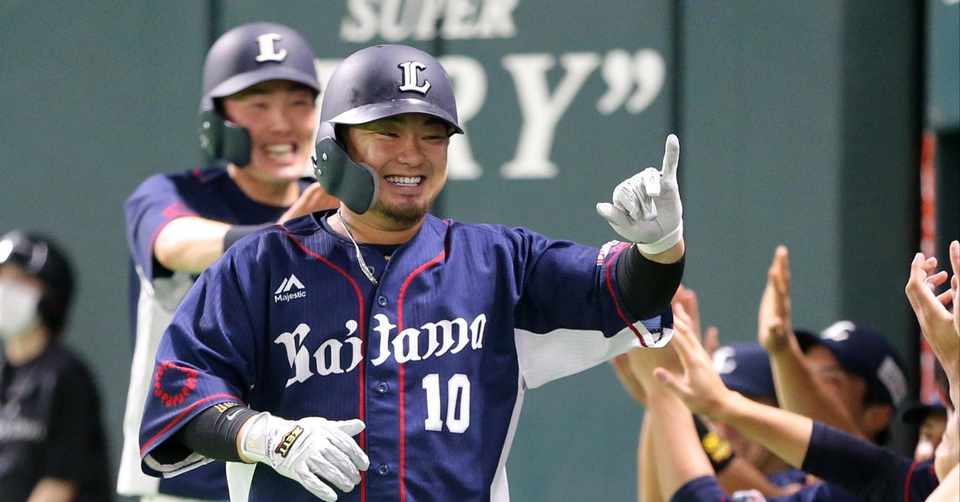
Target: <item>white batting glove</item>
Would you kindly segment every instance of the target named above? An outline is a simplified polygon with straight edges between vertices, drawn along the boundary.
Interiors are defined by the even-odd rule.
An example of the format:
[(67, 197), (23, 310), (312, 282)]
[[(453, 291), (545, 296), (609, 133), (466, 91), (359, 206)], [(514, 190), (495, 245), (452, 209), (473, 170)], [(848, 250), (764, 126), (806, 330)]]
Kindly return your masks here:
[(622, 182), (613, 190), (612, 203), (598, 203), (596, 209), (599, 215), (605, 219), (616, 232), (624, 238), (635, 243), (641, 252), (648, 255), (659, 254), (673, 247), (682, 239), (683, 226), (682, 221), (682, 208), (676, 174), (679, 156), (679, 141), (675, 135), (671, 134), (667, 137), (661, 171), (651, 166)]
[(331, 483), (343, 492), (350, 492), (361, 480), (359, 471), (369, 468), (369, 459), (352, 438), (364, 429), (364, 424), (361, 420), (331, 421), (318, 417), (310, 417), (292, 421), (276, 417), (265, 411), (249, 419), (250, 423), (245, 425), (240, 438), (241, 457), (269, 465), (280, 474), (296, 481), (316, 497), (328, 502), (337, 501), (337, 494), (324, 481)]

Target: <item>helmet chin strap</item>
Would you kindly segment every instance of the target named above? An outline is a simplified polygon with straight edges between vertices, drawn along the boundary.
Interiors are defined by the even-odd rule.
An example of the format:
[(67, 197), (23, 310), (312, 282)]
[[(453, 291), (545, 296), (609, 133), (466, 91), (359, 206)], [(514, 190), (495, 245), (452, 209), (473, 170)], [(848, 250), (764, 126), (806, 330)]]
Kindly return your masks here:
[(317, 140), (313, 161), (315, 177), (328, 193), (338, 198), (354, 213), (362, 214), (369, 210), (376, 198), (379, 188), (379, 178), (372, 168), (364, 164), (353, 161), (333, 137), (326, 136)]

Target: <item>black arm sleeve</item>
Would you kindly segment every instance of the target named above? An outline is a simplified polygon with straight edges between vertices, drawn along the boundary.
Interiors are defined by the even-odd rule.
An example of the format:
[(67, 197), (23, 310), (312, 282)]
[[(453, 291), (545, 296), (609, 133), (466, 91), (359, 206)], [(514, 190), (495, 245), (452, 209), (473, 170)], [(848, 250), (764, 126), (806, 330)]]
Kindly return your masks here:
[(268, 228), (274, 225), (274, 223), (264, 223), (266, 224), (252, 225), (235, 225), (230, 227), (224, 236), (223, 241), (223, 247), (224, 251), (230, 248), (235, 242), (244, 237), (260, 230)]
[[(905, 491), (912, 492), (911, 500), (924, 500), (928, 494), (916, 493), (916, 487), (908, 486), (908, 479), (914, 471), (912, 459), (902, 457), (891, 451), (840, 431), (815, 421), (808, 450), (802, 466), (802, 470), (838, 485), (850, 492), (859, 494), (867, 501), (885, 501), (894, 500), (890, 494), (896, 494), (898, 499)], [(929, 487), (931, 493), (935, 484)]]
[(679, 285), (682, 278), (685, 261), (685, 256), (673, 264), (662, 264), (651, 261), (642, 255), (634, 245), (619, 255), (617, 267), (617, 279), (621, 296), (626, 306), (635, 319), (647, 319), (661, 313), (669, 307), (671, 300)]
[(186, 424), (174, 435), (173, 439), (189, 449), (206, 457), (220, 460), (241, 462), (236, 444), (238, 435), (243, 424), (259, 413), (237, 403), (224, 403), (208, 408), (196, 416)]

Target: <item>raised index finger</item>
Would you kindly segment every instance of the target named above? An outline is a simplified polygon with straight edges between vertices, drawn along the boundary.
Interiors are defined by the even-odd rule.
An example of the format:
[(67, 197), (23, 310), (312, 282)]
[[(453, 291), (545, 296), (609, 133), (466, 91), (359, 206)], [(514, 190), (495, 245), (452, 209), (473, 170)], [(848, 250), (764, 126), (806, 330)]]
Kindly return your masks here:
[(676, 174), (679, 157), (679, 141), (676, 135), (670, 134), (667, 138), (665, 146), (665, 151), (662, 163), (662, 167), (663, 177), (675, 181), (676, 179)]

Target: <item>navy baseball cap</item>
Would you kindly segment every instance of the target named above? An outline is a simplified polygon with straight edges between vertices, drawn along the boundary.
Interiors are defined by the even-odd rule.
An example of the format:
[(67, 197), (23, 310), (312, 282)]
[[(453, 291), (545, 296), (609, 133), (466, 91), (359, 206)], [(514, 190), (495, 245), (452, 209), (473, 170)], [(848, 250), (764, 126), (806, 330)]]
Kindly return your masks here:
[(901, 359), (887, 339), (878, 332), (868, 328), (858, 326), (851, 322), (845, 320), (836, 322), (818, 334), (799, 329), (794, 332), (801, 348), (805, 352), (814, 345), (821, 345), (828, 349), (846, 371), (864, 379), (867, 385), (867, 395), (874, 397), (873, 401), (877, 401), (889, 404), (895, 408), (902, 403), (908, 392), (908, 386)]
[(714, 367), (727, 387), (750, 397), (777, 399), (771, 368), (767, 352), (757, 343), (737, 343), (719, 347), (712, 354)]

